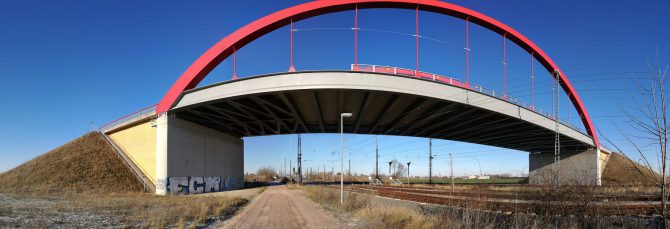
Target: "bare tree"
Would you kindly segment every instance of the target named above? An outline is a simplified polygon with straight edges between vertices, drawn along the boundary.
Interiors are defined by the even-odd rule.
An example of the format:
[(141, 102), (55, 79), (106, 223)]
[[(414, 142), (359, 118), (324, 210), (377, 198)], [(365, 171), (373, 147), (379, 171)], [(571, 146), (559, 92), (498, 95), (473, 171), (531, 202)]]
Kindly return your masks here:
[(391, 176), (395, 178), (399, 178), (406, 174), (406, 168), (404, 164), (402, 163), (401, 163), (395, 159), (391, 161), (391, 167), (392, 169)]
[(259, 181), (269, 181), (273, 179), (273, 178), (277, 176), (277, 173), (275, 169), (269, 166), (265, 166), (258, 169), (256, 174), (258, 182)]
[[(656, 174), (648, 172), (637, 166), (633, 166), (647, 181), (660, 189), (661, 195), (661, 207), (660, 214), (663, 219), (663, 227), (668, 228), (669, 226), (667, 217), (668, 184), (666, 177), (667, 172), (667, 159), (668, 133), (670, 127), (667, 117), (666, 80), (668, 70), (668, 66), (663, 67), (660, 63), (660, 57), (657, 51), (656, 64), (648, 64), (648, 75), (645, 82), (638, 82), (639, 96), (633, 96), (634, 106), (624, 110), (629, 124), (634, 131), (624, 131), (614, 124), (625, 139), (633, 148), (633, 153), (638, 154), (640, 158), (639, 162), (651, 169), (654, 167), (652, 155), (656, 157), (658, 169), (660, 176)], [(609, 139), (605, 139), (628, 158), (629, 155)]]

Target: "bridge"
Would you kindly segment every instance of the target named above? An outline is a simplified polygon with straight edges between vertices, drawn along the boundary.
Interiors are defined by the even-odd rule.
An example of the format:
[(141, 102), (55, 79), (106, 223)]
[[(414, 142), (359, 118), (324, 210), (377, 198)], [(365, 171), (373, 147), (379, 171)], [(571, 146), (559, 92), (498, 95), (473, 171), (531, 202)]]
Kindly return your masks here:
[[(279, 11), (257, 20), (241, 28), (219, 41), (195, 61), (177, 80), (158, 104), (109, 123), (100, 128), (145, 184), (158, 194), (211, 192), (240, 188), (243, 183), (244, 146), (241, 137), (304, 133), (339, 133), (342, 124), (344, 133), (409, 136), (452, 140), (520, 150), (529, 153), (529, 183), (534, 184), (564, 183), (599, 185), (601, 175), (610, 152), (601, 147), (592, 122), (579, 96), (566, 76), (545, 53), (525, 36), (503, 23), (470, 9), (439, 1), (379, 0), (323, 0), (302, 4)], [(536, 107), (531, 99), (530, 103), (516, 99), (507, 94), (505, 82), (506, 67), (503, 53), (503, 92), (497, 92), (469, 81), (468, 70), (468, 26), (472, 22), (502, 35), (503, 49), (508, 40), (522, 48), (549, 72), (578, 113), (583, 126), (576, 126), (559, 120), (556, 111), (552, 113), (545, 112)], [(416, 67), (412, 69), (358, 63), (358, 10), (365, 8), (398, 8), (416, 10)], [(353, 28), (354, 50), (353, 64), (340, 70), (316, 71), (297, 71), (293, 63), (293, 23), (310, 17), (347, 10), (355, 11)], [(463, 19), (465, 23), (465, 77), (458, 78), (425, 72), (419, 69), (418, 22), (419, 11), (434, 12)], [(225, 59), (232, 57), (235, 69), (237, 50), (268, 33), (284, 26), (290, 26), (291, 45), (290, 64), (287, 72), (237, 78), (236, 70), (231, 80), (201, 87), (196, 87), (211, 71)], [(341, 113), (354, 113), (340, 124)]]

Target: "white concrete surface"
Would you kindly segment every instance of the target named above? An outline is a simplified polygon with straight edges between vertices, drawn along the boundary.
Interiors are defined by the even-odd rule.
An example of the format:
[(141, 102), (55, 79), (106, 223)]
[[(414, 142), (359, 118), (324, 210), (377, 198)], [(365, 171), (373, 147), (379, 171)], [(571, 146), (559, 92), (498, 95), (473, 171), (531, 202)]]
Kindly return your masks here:
[(243, 188), (244, 156), (244, 147), (242, 139), (230, 136), (215, 130), (173, 117), (162, 114), (156, 120), (157, 135), (156, 166), (157, 181), (156, 194), (165, 195), (168, 191), (170, 178), (188, 179), (189, 190), (204, 190), (189, 186), (196, 184), (202, 184), (210, 177), (220, 177), (222, 184), (225, 183), (225, 190)]
[(529, 155), (529, 183), (533, 185), (537, 185), (554, 184), (557, 179), (560, 184), (589, 185), (599, 185), (602, 171), (599, 169), (598, 156), (598, 150), (589, 150), (577, 153), (569, 153), (565, 152), (561, 153), (561, 159), (559, 163), (554, 163), (554, 152), (533, 153)]

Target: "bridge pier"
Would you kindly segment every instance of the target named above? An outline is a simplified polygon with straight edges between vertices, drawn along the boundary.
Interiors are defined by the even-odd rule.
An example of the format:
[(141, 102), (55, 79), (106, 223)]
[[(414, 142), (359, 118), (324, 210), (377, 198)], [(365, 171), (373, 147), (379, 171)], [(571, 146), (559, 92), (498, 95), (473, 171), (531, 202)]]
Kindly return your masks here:
[(529, 154), (529, 184), (534, 185), (551, 185), (557, 182), (562, 185), (601, 185), (601, 179), (604, 168), (609, 155), (601, 150), (592, 149), (584, 151), (561, 151), (561, 159), (558, 163), (554, 163), (554, 152), (537, 152)]
[(243, 172), (244, 168), (244, 144), (241, 138), (231, 136), (219, 131), (171, 116), (169, 113), (160, 113), (156, 119), (156, 194), (160, 195), (173, 194), (190, 194), (221, 191), (242, 188), (244, 184)]

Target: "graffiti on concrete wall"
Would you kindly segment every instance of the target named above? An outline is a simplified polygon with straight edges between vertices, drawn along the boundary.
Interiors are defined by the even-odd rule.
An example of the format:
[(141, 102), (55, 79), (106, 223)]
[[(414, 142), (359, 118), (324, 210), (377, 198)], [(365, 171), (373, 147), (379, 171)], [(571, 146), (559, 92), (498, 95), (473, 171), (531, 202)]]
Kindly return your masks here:
[(227, 190), (231, 190), (239, 187), (238, 179), (234, 177), (169, 177), (167, 183), (167, 192), (171, 194), (191, 194), (206, 193), (223, 191)]

